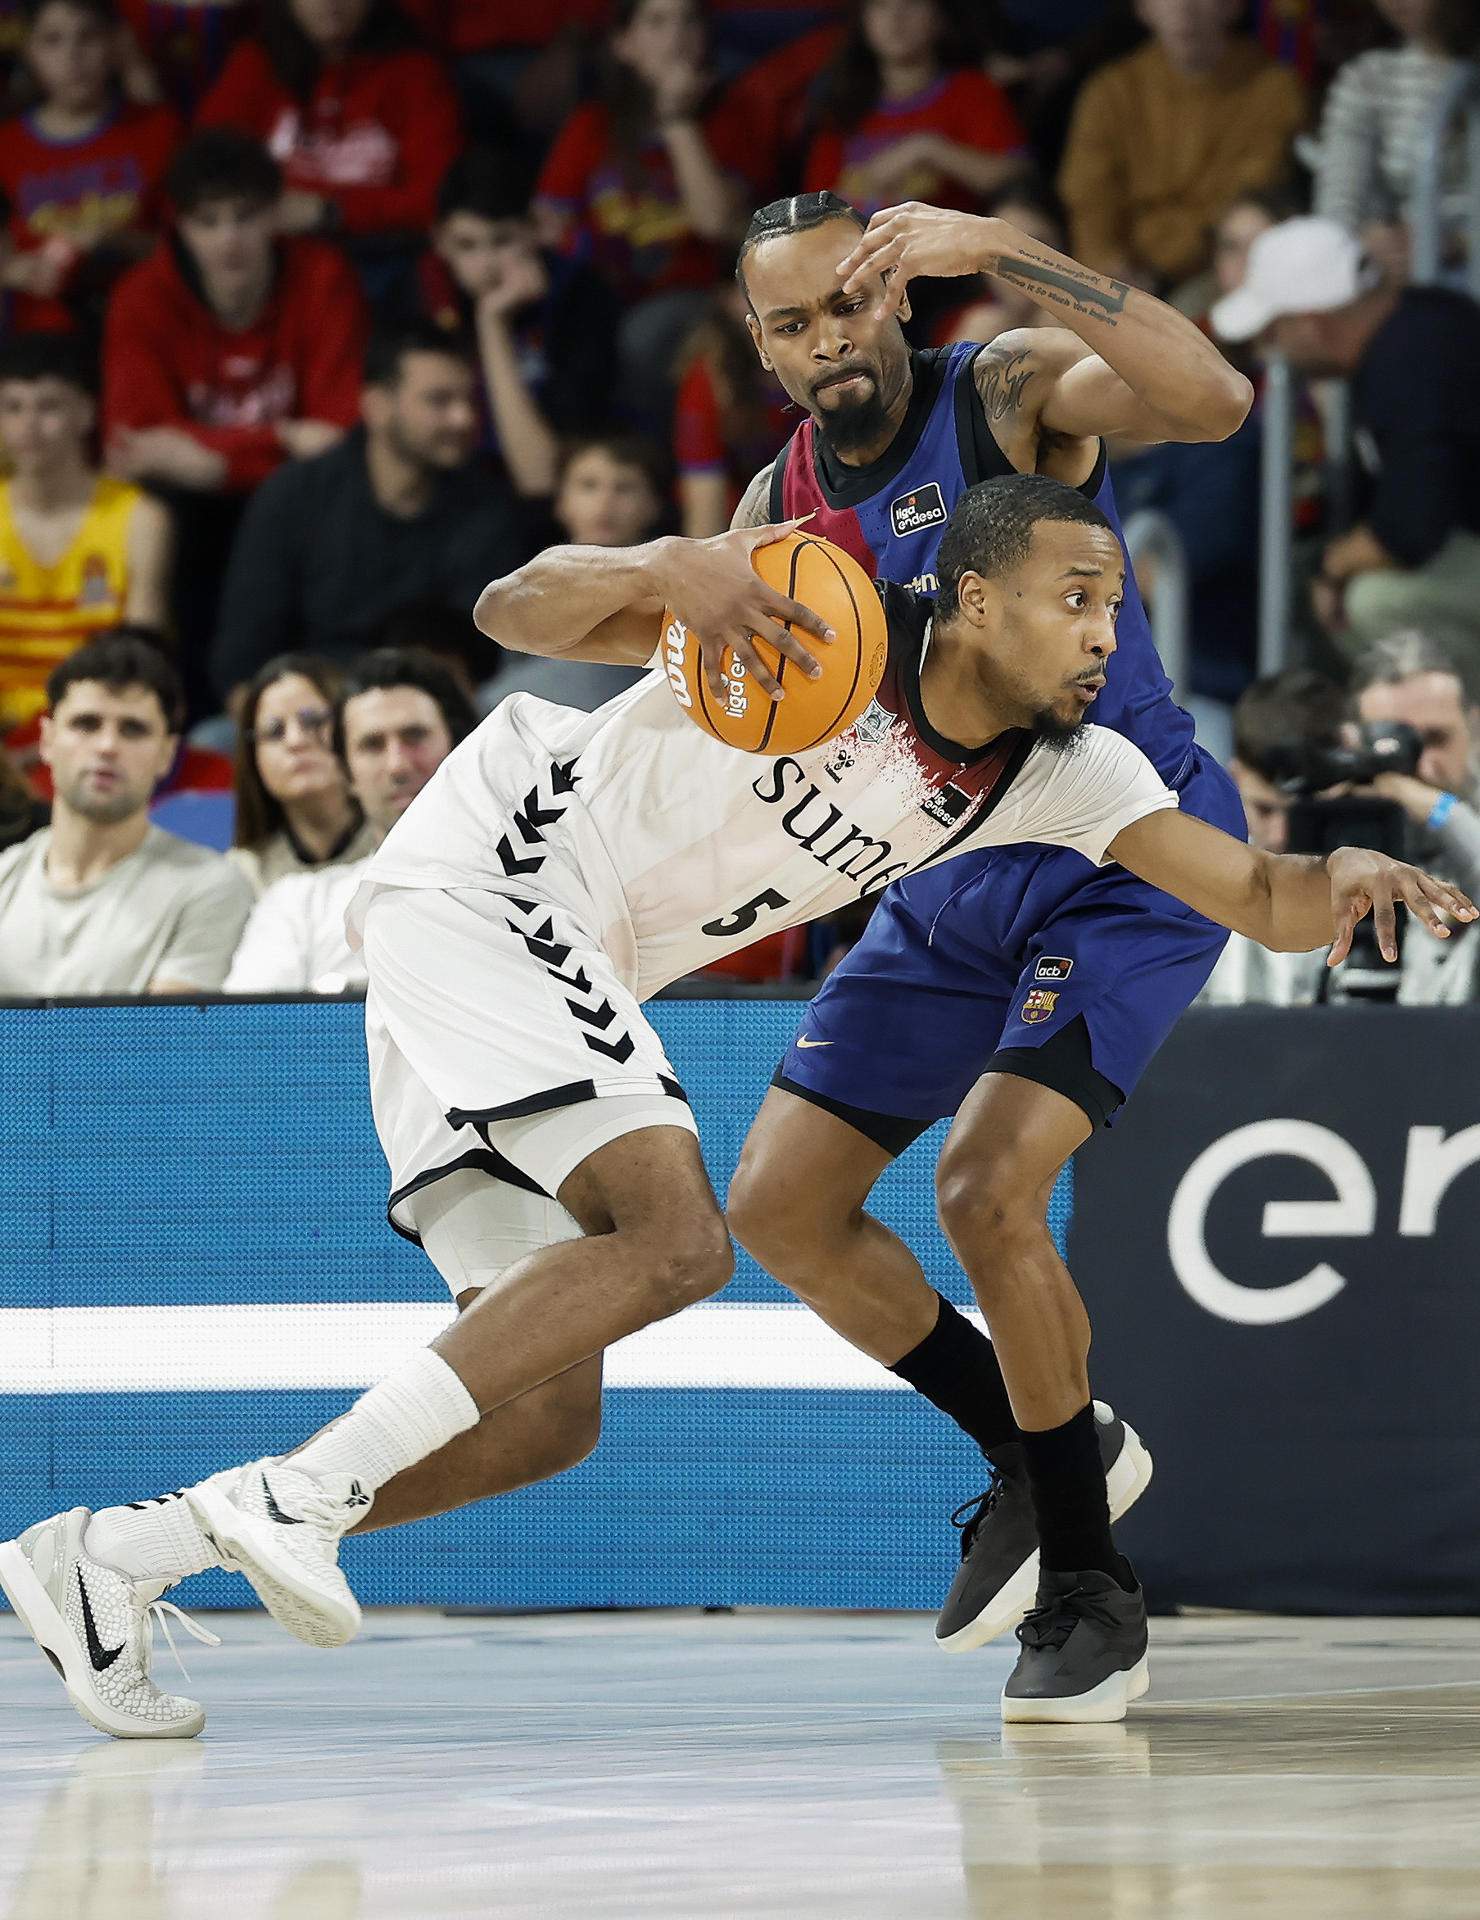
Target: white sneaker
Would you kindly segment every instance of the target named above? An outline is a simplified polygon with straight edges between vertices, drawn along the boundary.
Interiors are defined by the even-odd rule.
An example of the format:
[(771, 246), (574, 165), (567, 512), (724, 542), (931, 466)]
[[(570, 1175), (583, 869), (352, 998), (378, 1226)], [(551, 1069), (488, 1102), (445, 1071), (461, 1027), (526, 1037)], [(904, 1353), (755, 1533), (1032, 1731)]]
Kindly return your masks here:
[(339, 1540), (371, 1504), (372, 1497), (351, 1474), (339, 1473), (314, 1477), (279, 1459), (267, 1458), (243, 1467), (234, 1479), (220, 1475), (185, 1492), (204, 1534), (231, 1567), (243, 1573), (273, 1617), (293, 1635), (311, 1646), (335, 1647), (352, 1640), (361, 1623), (361, 1610), (338, 1564)]
[(0, 1547), (0, 1585), (15, 1612), (55, 1668), (77, 1713), (97, 1729), (118, 1738), (183, 1739), (198, 1735), (205, 1725), (205, 1712), (196, 1701), (163, 1692), (151, 1680), (152, 1624), (158, 1618), (173, 1648), (166, 1615), (173, 1614), (195, 1638), (215, 1646), (221, 1641), (160, 1597), (168, 1582), (140, 1583), (86, 1556), (81, 1545), (92, 1512), (80, 1507), (41, 1522)]

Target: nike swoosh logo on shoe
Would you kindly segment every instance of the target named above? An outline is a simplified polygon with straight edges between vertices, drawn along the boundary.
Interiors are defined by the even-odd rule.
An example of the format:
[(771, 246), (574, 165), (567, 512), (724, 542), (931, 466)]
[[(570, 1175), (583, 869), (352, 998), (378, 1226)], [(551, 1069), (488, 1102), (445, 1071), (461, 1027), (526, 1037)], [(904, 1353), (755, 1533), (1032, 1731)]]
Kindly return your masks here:
[(86, 1640), (92, 1667), (99, 1673), (106, 1671), (114, 1664), (124, 1649), (123, 1644), (111, 1650), (105, 1648), (99, 1638), (86, 1586), (79, 1568), (77, 1575), (77, 1581), (81, 1602)]
[(286, 1525), (305, 1524), (302, 1520), (286, 1514), (279, 1506), (266, 1479), (264, 1474), (259, 1475), (265, 1498), (268, 1517), (275, 1522)]

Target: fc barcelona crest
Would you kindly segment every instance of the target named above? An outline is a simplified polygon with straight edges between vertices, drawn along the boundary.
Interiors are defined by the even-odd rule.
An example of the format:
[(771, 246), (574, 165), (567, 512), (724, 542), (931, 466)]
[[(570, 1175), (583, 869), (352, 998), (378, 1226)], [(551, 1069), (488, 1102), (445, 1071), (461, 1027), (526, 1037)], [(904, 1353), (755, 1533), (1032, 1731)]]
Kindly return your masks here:
[(1054, 1011), (1059, 995), (1057, 990), (1035, 988), (1026, 996), (1021, 1012), (1021, 1018), (1026, 1023), (1033, 1024), (1040, 1023), (1050, 1018)]
[(106, 604), (112, 597), (112, 588), (109, 578), (107, 561), (102, 554), (92, 553), (83, 560), (78, 597), (79, 606), (94, 607)]

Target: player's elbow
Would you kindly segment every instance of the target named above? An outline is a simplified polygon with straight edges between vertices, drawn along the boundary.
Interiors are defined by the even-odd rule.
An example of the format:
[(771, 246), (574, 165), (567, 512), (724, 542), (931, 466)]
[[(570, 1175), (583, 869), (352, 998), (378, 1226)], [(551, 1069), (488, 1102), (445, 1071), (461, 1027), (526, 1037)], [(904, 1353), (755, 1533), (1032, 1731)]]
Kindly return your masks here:
[(1212, 371), (1199, 397), (1195, 421), (1191, 422), (1197, 429), (1196, 437), (1201, 441), (1216, 442), (1228, 439), (1244, 424), (1254, 403), (1253, 383), (1221, 357), (1218, 368)]
[(474, 625), (487, 637), (494, 638), (502, 581), (492, 581), (480, 592), (473, 611)]
[(480, 593), (473, 612), (474, 623), (478, 630), (505, 650), (527, 653), (539, 651), (520, 616), (519, 574), (514, 574), (493, 580)]

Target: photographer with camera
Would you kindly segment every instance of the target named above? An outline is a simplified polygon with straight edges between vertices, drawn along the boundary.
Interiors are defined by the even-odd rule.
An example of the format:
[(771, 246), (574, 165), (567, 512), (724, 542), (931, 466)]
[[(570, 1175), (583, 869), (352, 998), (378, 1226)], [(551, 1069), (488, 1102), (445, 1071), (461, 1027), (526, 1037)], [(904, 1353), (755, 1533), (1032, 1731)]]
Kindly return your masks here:
[[(1298, 799), (1292, 787), (1315, 758), (1341, 750), (1347, 702), (1338, 683), (1310, 669), (1292, 669), (1254, 681), (1239, 699), (1233, 714), (1234, 750), (1229, 766), (1245, 808), (1251, 843), (1278, 855), (1290, 851), (1290, 818)], [(1287, 1006), (1312, 1004), (1321, 992), (1327, 970), (1323, 953), (1274, 953), (1234, 933), (1229, 940), (1196, 1004), (1225, 1006), (1251, 1004)]]
[(1367, 729), (1407, 729), (1415, 737), (1410, 744), (1411, 766), (1378, 774), (1371, 786), (1378, 795), (1400, 806), (1411, 826), (1412, 856), (1467, 890), (1480, 879), (1480, 678), (1472, 645), (1430, 629), (1402, 631), (1372, 645), (1355, 663), (1352, 686), (1358, 720)]
[(1299, 668), (1264, 677), (1248, 687), (1236, 704), (1233, 717), (1234, 747), (1229, 766), (1245, 809), (1251, 843), (1274, 854), (1289, 852), (1289, 814), (1296, 798), (1285, 784), (1293, 772), (1303, 770), (1311, 754), (1340, 749), (1347, 715), (1347, 699), (1338, 682), (1314, 670)]
[[(1480, 707), (1454, 655), (1430, 637), (1409, 633), (1378, 644), (1360, 661), (1354, 711), (1336, 682), (1304, 668), (1258, 680), (1241, 698), (1234, 713), (1235, 750), (1231, 769), (1244, 801), (1252, 841), (1270, 851), (1323, 853), (1356, 841), (1408, 859), (1424, 859), (1460, 885), (1480, 876), (1480, 811), (1476, 811)], [(1401, 969), (1385, 968), (1376, 954), (1355, 951), (1339, 979), (1325, 967), (1323, 954), (1271, 954), (1234, 935), (1200, 998), (1201, 1004), (1307, 1005), (1354, 998), (1414, 1005), (1457, 1004), (1480, 997), (1480, 943), (1458, 928), (1443, 942), (1402, 925)]]

